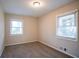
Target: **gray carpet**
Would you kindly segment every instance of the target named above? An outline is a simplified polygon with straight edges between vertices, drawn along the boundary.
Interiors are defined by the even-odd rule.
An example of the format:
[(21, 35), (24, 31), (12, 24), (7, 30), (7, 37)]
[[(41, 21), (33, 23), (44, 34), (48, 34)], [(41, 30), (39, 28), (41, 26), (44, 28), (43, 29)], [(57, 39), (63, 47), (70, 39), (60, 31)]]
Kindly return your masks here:
[(49, 47), (39, 42), (34, 42), (30, 43), (22, 44), (10, 46), (5, 47), (5, 48), (2, 54), (1, 58), (70, 58), (70, 56), (64, 54), (55, 50), (55, 49)]

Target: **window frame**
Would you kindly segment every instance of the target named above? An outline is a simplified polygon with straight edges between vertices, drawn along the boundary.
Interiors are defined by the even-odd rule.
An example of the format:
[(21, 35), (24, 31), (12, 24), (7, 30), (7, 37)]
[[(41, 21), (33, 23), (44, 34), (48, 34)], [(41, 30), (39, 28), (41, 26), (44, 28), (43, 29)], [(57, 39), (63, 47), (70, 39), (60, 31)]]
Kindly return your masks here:
[[(10, 31), (9, 29), (10, 35), (14, 36), (12, 35), (23, 35), (23, 21), (19, 19), (11, 19), (10, 22)], [(22, 34), (13, 34), (11, 33), (12, 29), (13, 28), (22, 28)], [(11, 22), (13, 22), (11, 21), (22, 22), (22, 27), (12, 27)]]
[[(78, 25), (78, 10), (76, 9), (74, 10), (73, 10), (69, 12), (64, 13), (56, 16), (56, 38), (59, 39), (69, 40), (74, 41), (78, 41), (78, 31), (79, 33), (78, 28), (79, 28)], [(76, 38), (72, 38), (68, 37), (60, 36), (57, 35), (58, 25), (58, 21), (59, 19), (57, 18), (62, 17), (68, 15), (70, 15), (74, 13), (76, 17), (76, 24), (77, 22), (76, 27), (76, 32), (77, 30), (76, 36), (77, 34)]]

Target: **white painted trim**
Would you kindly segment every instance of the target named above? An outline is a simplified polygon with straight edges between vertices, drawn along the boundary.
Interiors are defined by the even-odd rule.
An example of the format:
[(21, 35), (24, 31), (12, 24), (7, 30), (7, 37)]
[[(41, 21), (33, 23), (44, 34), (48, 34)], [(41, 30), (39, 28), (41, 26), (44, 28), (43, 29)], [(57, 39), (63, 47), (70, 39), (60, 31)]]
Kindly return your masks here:
[(34, 40), (34, 41), (23, 42), (19, 43), (9, 44), (5, 44), (5, 46), (10, 46), (14, 45), (23, 44), (27, 43), (36, 42), (38, 40)]
[[(57, 33), (57, 28), (58, 24), (57, 26), (58, 21), (58, 17), (59, 17), (71, 14), (75, 13), (76, 17), (77, 29), (77, 33), (75, 34), (77, 34), (76, 38), (72, 38), (59, 36), (56, 35), (56, 38), (59, 39), (63, 39), (73, 41), (76, 41), (77, 43), (78, 39), (78, 9), (74, 9), (76, 10), (72, 10), (68, 12), (60, 14), (56, 16), (56, 31)], [(74, 40), (72, 40), (72, 39), (73, 39)]]
[(68, 12), (62, 13), (56, 16), (56, 18), (59, 17), (71, 14), (71, 13), (75, 13), (78, 12), (78, 9), (74, 9), (76, 10), (72, 10)]
[(46, 43), (42, 41), (38, 41), (40, 42), (56, 50), (68, 55), (74, 58), (78, 58), (78, 57), (68, 53), (61, 50), (57, 48)]
[[(16, 18), (12, 18), (14, 19), (9, 19), (8, 23), (9, 21), (9, 36), (14, 36), (23, 35), (24, 33), (23, 28), (24, 30), (24, 21), (22, 19)], [(19, 28), (22, 28), (22, 34), (11, 34), (11, 27), (12, 29), (11, 25), (12, 27), (11, 22), (13, 21), (22, 22), (22, 27)]]
[(0, 52), (0, 58), (4, 50), (5, 46), (2, 48), (1, 54)]

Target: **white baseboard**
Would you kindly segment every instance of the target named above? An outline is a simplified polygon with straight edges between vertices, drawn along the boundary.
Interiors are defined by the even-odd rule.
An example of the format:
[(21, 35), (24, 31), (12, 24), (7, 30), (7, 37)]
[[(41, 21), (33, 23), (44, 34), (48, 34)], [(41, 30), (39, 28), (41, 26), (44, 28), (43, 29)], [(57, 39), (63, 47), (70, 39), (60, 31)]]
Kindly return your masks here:
[(2, 54), (5, 47), (5, 45), (2, 49), (2, 50), (0, 54), (0, 58)]
[[(44, 44), (58, 51), (59, 51), (70, 56), (72, 56), (73, 58), (79, 58), (77, 56), (74, 56), (75, 55), (69, 54), (70, 53), (65, 52), (53, 46), (50, 45), (42, 41), (38, 41), (39, 42), (43, 43)], [(25, 43), (35, 42), (35, 41), (30, 41), (30, 42), (23, 42), (23, 43), (9, 44), (9, 45), (5, 45), (5, 46), (11, 46), (11, 45), (24, 44)], [(1, 56), (1, 53), (0, 56)], [(3, 49), (4, 50), (4, 48)], [(37, 40), (36, 40), (37, 41)], [(2, 52), (3, 52), (3, 51)]]
[(41, 41), (39, 41), (39, 42), (44, 44), (56, 50), (68, 55), (74, 58), (78, 58), (78, 57), (68, 53), (61, 50), (57, 48), (46, 43)]
[(38, 41), (36, 40), (32, 41), (24, 42), (19, 43), (9, 44), (5, 44), (5, 46), (10, 46), (20, 44), (28, 43)]

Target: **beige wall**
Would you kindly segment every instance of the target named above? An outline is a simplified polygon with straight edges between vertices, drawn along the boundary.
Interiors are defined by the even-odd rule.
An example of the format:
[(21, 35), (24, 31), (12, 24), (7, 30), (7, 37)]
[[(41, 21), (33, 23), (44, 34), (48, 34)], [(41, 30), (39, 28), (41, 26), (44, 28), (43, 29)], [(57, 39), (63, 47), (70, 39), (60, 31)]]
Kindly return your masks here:
[(4, 14), (1, 7), (0, 8), (0, 57), (4, 48)]
[[(56, 38), (56, 16), (60, 14), (62, 14), (66, 12), (68, 12), (75, 9), (79, 9), (79, 1), (75, 2), (74, 2), (67, 5), (61, 7), (49, 13), (48, 14), (41, 17), (37, 19), (37, 18), (32, 17), (24, 16), (9, 14), (5, 14), (5, 26), (6, 24), (5, 29), (6, 29), (5, 33), (6, 31), (5, 36), (5, 43), (6, 47), (8, 45), (13, 45), (18, 44), (31, 42), (35, 41), (39, 41), (53, 48), (57, 48), (56, 49), (61, 51), (63, 52), (65, 51), (60, 50), (60, 47), (66, 48), (68, 49), (67, 52), (69, 54), (79, 57), (79, 42), (69, 40), (59, 39)], [(10, 32), (10, 20), (13, 19), (18, 19), (22, 21), (23, 21), (23, 26), (24, 24), (23, 31), (23, 35), (11, 35)], [(4, 40), (4, 18), (3, 13), (0, 7), (0, 56), (1, 54), (3, 49), (3, 45), (5, 44), (3, 44)]]
[[(79, 9), (79, 0), (76, 1), (61, 7), (51, 12), (46, 15), (43, 16), (39, 18), (39, 32), (40, 38), (39, 36), (40, 40), (39, 41), (47, 45), (61, 51), (68, 54), (79, 57), (79, 44), (78, 46), (79, 42), (69, 40), (61, 39), (57, 39), (56, 36), (56, 16), (60, 14), (62, 14), (66, 12), (68, 12), (75, 9)], [(67, 52), (65, 52), (59, 49), (61, 48), (59, 47), (67, 48)]]
[[(30, 42), (37, 41), (37, 22), (36, 18), (25, 16), (21, 16), (9, 14), (6, 14), (5, 20), (7, 21), (5, 21), (6, 25), (6, 33), (5, 37), (6, 35), (5, 39), (6, 43), (5, 41), (5, 45), (12, 45), (24, 43)], [(21, 20), (23, 23), (23, 35), (11, 35), (10, 32), (10, 23), (11, 19)]]

